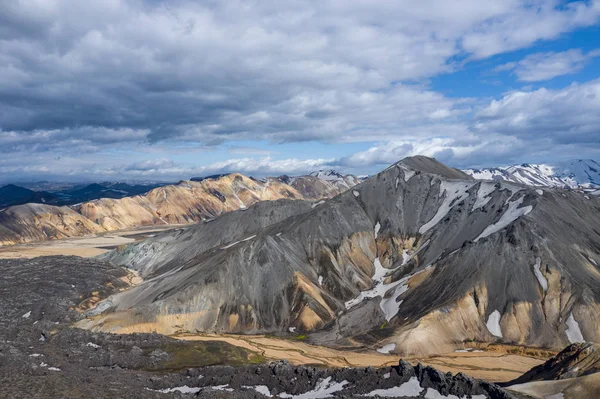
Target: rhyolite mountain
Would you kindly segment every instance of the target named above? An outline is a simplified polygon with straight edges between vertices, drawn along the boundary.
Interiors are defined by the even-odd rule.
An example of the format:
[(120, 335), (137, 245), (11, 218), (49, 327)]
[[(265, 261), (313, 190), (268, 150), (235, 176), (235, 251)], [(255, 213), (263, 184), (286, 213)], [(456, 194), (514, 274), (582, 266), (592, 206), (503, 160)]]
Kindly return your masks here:
[(114, 332), (155, 331), (166, 334), (205, 332), (307, 334), (310, 342), (334, 346), (373, 348), (401, 354), (425, 354), (449, 352), (469, 341), (495, 342), (561, 348), (573, 341), (600, 341), (600, 200), (577, 192), (554, 189), (542, 189), (501, 181), (478, 181), (429, 157), (409, 157), (330, 200), (308, 203), (300, 201), (261, 202), (244, 211), (233, 212), (186, 230), (169, 232), (105, 255), (110, 262), (138, 270), (145, 280), (141, 285), (107, 299), (82, 327)]
[(187, 224), (210, 219), (233, 210), (244, 209), (260, 201), (283, 199), (297, 199), (320, 200), (332, 197), (346, 190), (359, 181), (351, 176), (346, 176), (339, 180), (331, 181), (312, 176), (297, 177), (287, 182), (279, 178), (254, 179), (240, 174), (229, 174), (210, 178), (205, 178), (200, 181), (185, 181), (156, 188), (142, 195), (125, 196), (116, 188), (109, 190), (103, 185), (95, 184), (72, 190), (77, 197), (88, 196), (93, 199), (102, 193), (116, 193), (116, 198), (107, 197), (63, 207), (38, 204), (28, 204), (15, 206), (0, 210), (0, 245), (10, 245), (18, 243), (61, 238), (146, 226), (172, 224)]

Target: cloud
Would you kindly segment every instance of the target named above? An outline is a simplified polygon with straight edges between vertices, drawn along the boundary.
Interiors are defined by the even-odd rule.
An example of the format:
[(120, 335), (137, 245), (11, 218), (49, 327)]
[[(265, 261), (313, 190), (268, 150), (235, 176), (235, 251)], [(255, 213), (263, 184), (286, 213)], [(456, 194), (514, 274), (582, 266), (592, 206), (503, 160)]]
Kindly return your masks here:
[(483, 135), (491, 133), (498, 133), (509, 136), (514, 136), (524, 140), (531, 140), (542, 137), (551, 141), (556, 145), (571, 143), (590, 144), (597, 146), (600, 142), (600, 78), (583, 84), (573, 84), (561, 90), (552, 90), (544, 88), (531, 91), (516, 91), (508, 93), (499, 100), (494, 100), (476, 112), (473, 122), (473, 130)]
[[(129, 142), (127, 132), (139, 132), (138, 143), (174, 141), (212, 145), (239, 140), (267, 140), (275, 143), (314, 140), (326, 142), (375, 140), (409, 135), (435, 121), (455, 118), (470, 110), (463, 100), (446, 98), (420, 84), (427, 78), (459, 68), (454, 59), (468, 57), (481, 58), (526, 46), (596, 22), (600, 13), (597, 1), (561, 4), (548, 0), (525, 4), (515, 0), (490, 1), (466, 0), (450, 5), (447, 1), (431, 0), (422, 3), (345, 1), (249, 2), (241, 6), (236, 2), (178, 2), (118, 0), (87, 3), (74, 0), (23, 0), (0, 4), (0, 131), (17, 134), (12, 145), (27, 145), (45, 133), (53, 137), (51, 141), (65, 151), (80, 145), (101, 150), (107, 145), (106, 137), (87, 134), (91, 130), (123, 133), (124, 141)], [(52, 146), (40, 145), (38, 151), (52, 150)]]
[(575, 73), (583, 69), (586, 63), (593, 58), (600, 56), (600, 50), (594, 50), (585, 54), (579, 49), (573, 49), (563, 52), (551, 52), (530, 54), (521, 61), (507, 63), (494, 68), (494, 71), (514, 71), (519, 81), (530, 82), (534, 82), (548, 80), (558, 76)]
[[(483, 99), (448, 97), (430, 87), (430, 78), (461, 69), (466, 62), (529, 47), (542, 40), (553, 40), (570, 31), (599, 23), (600, 1), (561, 2), (554, 0), (466, 0), (450, 3), (446, 0), (402, 1), (237, 1), (210, 2), (145, 0), (116, 0), (93, 2), (74, 0), (23, 0), (0, 2), (0, 172), (13, 176), (143, 177), (182, 178), (198, 174), (238, 171), (253, 174), (301, 173), (329, 165), (354, 170), (394, 162), (406, 155), (422, 153), (460, 163), (481, 161), (475, 153), (510, 158), (504, 147), (526, 148), (528, 141), (541, 142), (533, 136), (550, 132), (546, 140), (566, 146), (570, 133), (577, 143), (590, 142), (597, 131), (597, 91), (595, 82), (559, 90), (516, 91), (486, 104)], [(323, 143), (368, 143), (371, 148), (343, 157), (336, 156), (311, 159), (275, 159), (269, 149), (247, 148), (252, 140), (273, 143), (317, 141)], [(578, 53), (544, 55), (503, 66), (528, 80), (579, 68)], [(174, 155), (203, 151), (203, 155), (215, 149), (224, 149), (238, 158), (202, 166), (198, 163), (218, 156), (198, 158), (197, 164), (184, 164)], [(587, 59), (597, 53), (579, 54)]]

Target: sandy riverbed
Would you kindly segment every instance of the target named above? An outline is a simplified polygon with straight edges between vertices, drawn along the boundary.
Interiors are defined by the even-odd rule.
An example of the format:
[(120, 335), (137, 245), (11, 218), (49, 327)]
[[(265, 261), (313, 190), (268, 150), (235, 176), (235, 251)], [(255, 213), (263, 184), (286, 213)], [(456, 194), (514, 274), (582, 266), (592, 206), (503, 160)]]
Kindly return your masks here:
[(0, 259), (15, 258), (32, 258), (41, 256), (70, 255), (85, 257), (91, 257), (99, 255), (122, 245), (142, 240), (164, 231), (189, 226), (187, 225), (169, 225), (165, 226), (152, 226), (111, 232), (93, 236), (77, 237), (59, 240), (45, 241), (9, 246), (0, 246)]

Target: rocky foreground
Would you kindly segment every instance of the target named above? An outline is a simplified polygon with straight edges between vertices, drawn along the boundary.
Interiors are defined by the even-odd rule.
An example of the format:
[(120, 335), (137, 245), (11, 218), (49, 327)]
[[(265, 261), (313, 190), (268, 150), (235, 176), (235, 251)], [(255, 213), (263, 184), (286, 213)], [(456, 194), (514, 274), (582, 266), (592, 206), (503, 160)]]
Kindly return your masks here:
[(73, 257), (47, 257), (30, 260), (0, 260), (0, 385), (3, 398), (166, 398), (170, 397), (243, 398), (279, 397), (284, 398), (365, 397), (476, 398), (511, 398), (510, 394), (496, 385), (460, 374), (454, 376), (442, 373), (430, 367), (416, 366), (401, 361), (398, 366), (379, 369), (371, 368), (330, 369), (292, 366), (284, 362), (268, 364), (258, 355), (221, 343), (186, 343), (156, 334), (140, 334), (118, 335), (94, 332), (71, 328), (72, 323), (82, 318), (81, 312), (102, 298), (127, 287), (127, 273), (122, 269), (101, 262)]

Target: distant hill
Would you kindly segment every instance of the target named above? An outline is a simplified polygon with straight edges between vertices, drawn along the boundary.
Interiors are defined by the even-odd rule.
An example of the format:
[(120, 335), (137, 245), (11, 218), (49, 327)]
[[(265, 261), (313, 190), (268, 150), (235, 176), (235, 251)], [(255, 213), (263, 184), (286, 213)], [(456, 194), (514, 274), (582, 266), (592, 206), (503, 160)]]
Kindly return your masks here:
[(30, 202), (43, 203), (52, 203), (57, 197), (47, 192), (38, 192), (12, 184), (9, 184), (4, 186), (0, 187), (0, 208), (4, 208), (8, 206), (18, 205)]
[[(44, 182), (29, 183), (30, 187), (38, 188), (43, 187), (48, 187), (48, 190), (36, 190), (18, 185), (14, 184), (9, 184), (0, 188), (0, 208), (30, 203), (36, 203), (54, 205), (60, 206), (77, 204), (102, 198), (110, 198), (117, 199), (146, 193), (152, 189), (166, 185), (166, 183), (138, 184), (132, 184), (120, 182), (109, 182), (86, 184), (68, 185), (65, 183), (57, 183), (54, 187), (52, 183)], [(58, 188), (53, 191), (52, 187)]]

